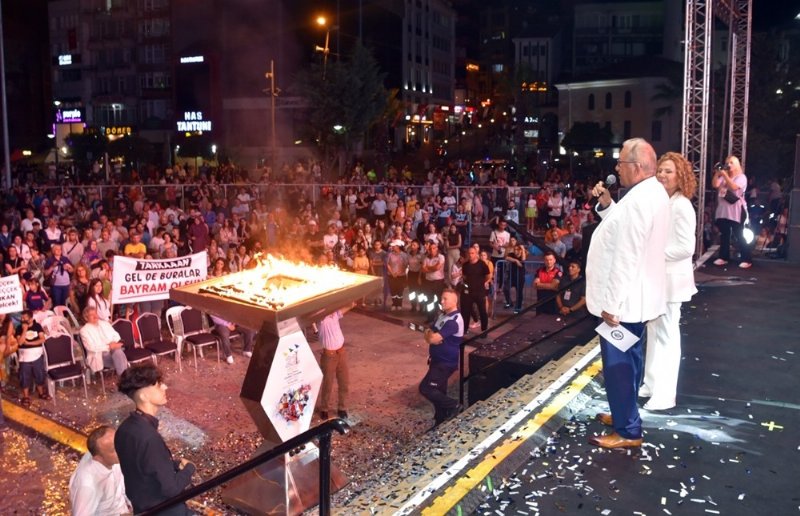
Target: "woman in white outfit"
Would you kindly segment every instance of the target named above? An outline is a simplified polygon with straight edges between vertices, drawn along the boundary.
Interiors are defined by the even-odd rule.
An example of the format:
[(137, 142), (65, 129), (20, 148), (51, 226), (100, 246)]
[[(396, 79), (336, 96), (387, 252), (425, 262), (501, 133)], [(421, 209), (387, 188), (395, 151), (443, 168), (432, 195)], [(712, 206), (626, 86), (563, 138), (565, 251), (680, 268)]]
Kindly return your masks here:
[(667, 279), (666, 283), (667, 305), (666, 313), (648, 323), (644, 381), (639, 391), (639, 396), (651, 398), (643, 407), (648, 410), (665, 410), (675, 406), (677, 383), (681, 357), (680, 329), (679, 325), (681, 304), (689, 300), (696, 292), (692, 259), (695, 247), (696, 213), (690, 199), (694, 196), (697, 185), (690, 163), (679, 153), (667, 152), (658, 161), (656, 178), (662, 183), (670, 197), (670, 220), (667, 244), (665, 250)]

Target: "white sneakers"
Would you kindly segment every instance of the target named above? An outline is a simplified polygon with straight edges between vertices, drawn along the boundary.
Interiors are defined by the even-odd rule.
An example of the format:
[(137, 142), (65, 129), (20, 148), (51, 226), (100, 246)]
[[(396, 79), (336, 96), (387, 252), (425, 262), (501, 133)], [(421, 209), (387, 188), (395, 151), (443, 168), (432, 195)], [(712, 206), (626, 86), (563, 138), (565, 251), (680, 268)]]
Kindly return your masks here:
[(739, 268), (746, 269), (748, 269), (752, 267), (752, 263), (750, 262), (742, 262), (739, 264)]
[(248, 358), (252, 357), (253, 353), (250, 351), (244, 351), (242, 355)]
[(714, 265), (721, 266), (727, 265), (728, 261), (720, 258), (717, 258), (713, 263)]
[(226, 362), (229, 364), (233, 364), (234, 362), (234, 360), (232, 356), (228, 356), (226, 359)]

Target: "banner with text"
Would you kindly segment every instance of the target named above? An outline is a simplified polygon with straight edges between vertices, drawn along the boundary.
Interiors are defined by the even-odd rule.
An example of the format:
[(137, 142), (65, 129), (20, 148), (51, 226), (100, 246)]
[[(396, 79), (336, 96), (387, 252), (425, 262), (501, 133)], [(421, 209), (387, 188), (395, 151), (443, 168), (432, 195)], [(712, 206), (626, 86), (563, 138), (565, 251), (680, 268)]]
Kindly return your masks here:
[(137, 259), (119, 256), (114, 257), (113, 265), (112, 302), (118, 304), (168, 299), (170, 289), (175, 288), (205, 280), (207, 275), (207, 252), (203, 252), (178, 258), (166, 259)]
[(23, 310), (23, 293), (18, 274), (14, 274), (10, 276), (0, 278), (0, 314), (4, 314), (20, 312)]

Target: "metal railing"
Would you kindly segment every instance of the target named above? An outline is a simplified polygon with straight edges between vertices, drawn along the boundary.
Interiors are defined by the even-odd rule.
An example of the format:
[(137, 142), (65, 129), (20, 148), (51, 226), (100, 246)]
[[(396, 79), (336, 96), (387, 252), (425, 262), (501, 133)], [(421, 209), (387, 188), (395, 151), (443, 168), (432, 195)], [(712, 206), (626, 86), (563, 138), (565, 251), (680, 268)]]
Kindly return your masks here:
[[(459, 373), (459, 403), (464, 407), (465, 397), (465, 386), (472, 379), (507, 362), (511, 358), (529, 350), (545, 339), (549, 339), (565, 330), (573, 327), (591, 316), (587, 310), (583, 315), (554, 332), (548, 334), (537, 340), (533, 340), (526, 346), (476, 371), (471, 371), (466, 375), (465, 352), (467, 346), (474, 346), (475, 341), (486, 336), (491, 332), (516, 321), (523, 315), (542, 306), (553, 299), (549, 297), (545, 299), (539, 300), (523, 309), (520, 313), (508, 318), (501, 322), (463, 341), (460, 346)], [(568, 282), (554, 292), (554, 297), (572, 286), (573, 282)]]
[(331, 512), (330, 500), (331, 464), (332, 432), (336, 431), (343, 435), (349, 431), (349, 425), (343, 420), (338, 418), (329, 420), (294, 437), (265, 452), (242, 463), (196, 486), (186, 489), (181, 493), (158, 504), (139, 514), (143, 516), (154, 516), (167, 509), (203, 494), (242, 474), (247, 472), (269, 461), (307, 444), (315, 438), (319, 438), (319, 458), (320, 480), (319, 491), (320, 495), (319, 512), (320, 516), (328, 516)]

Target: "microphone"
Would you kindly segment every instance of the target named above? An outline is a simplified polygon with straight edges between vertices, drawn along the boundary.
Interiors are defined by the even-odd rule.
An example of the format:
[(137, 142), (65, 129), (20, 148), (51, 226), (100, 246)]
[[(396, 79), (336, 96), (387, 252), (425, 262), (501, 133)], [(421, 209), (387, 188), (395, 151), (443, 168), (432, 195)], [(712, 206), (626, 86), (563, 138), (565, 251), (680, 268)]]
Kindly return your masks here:
[[(589, 210), (593, 209), (597, 203), (600, 197), (593, 197), (584, 204), (584, 209)], [(608, 188), (616, 184), (617, 180), (615, 175), (609, 174), (605, 180), (604, 186)]]

